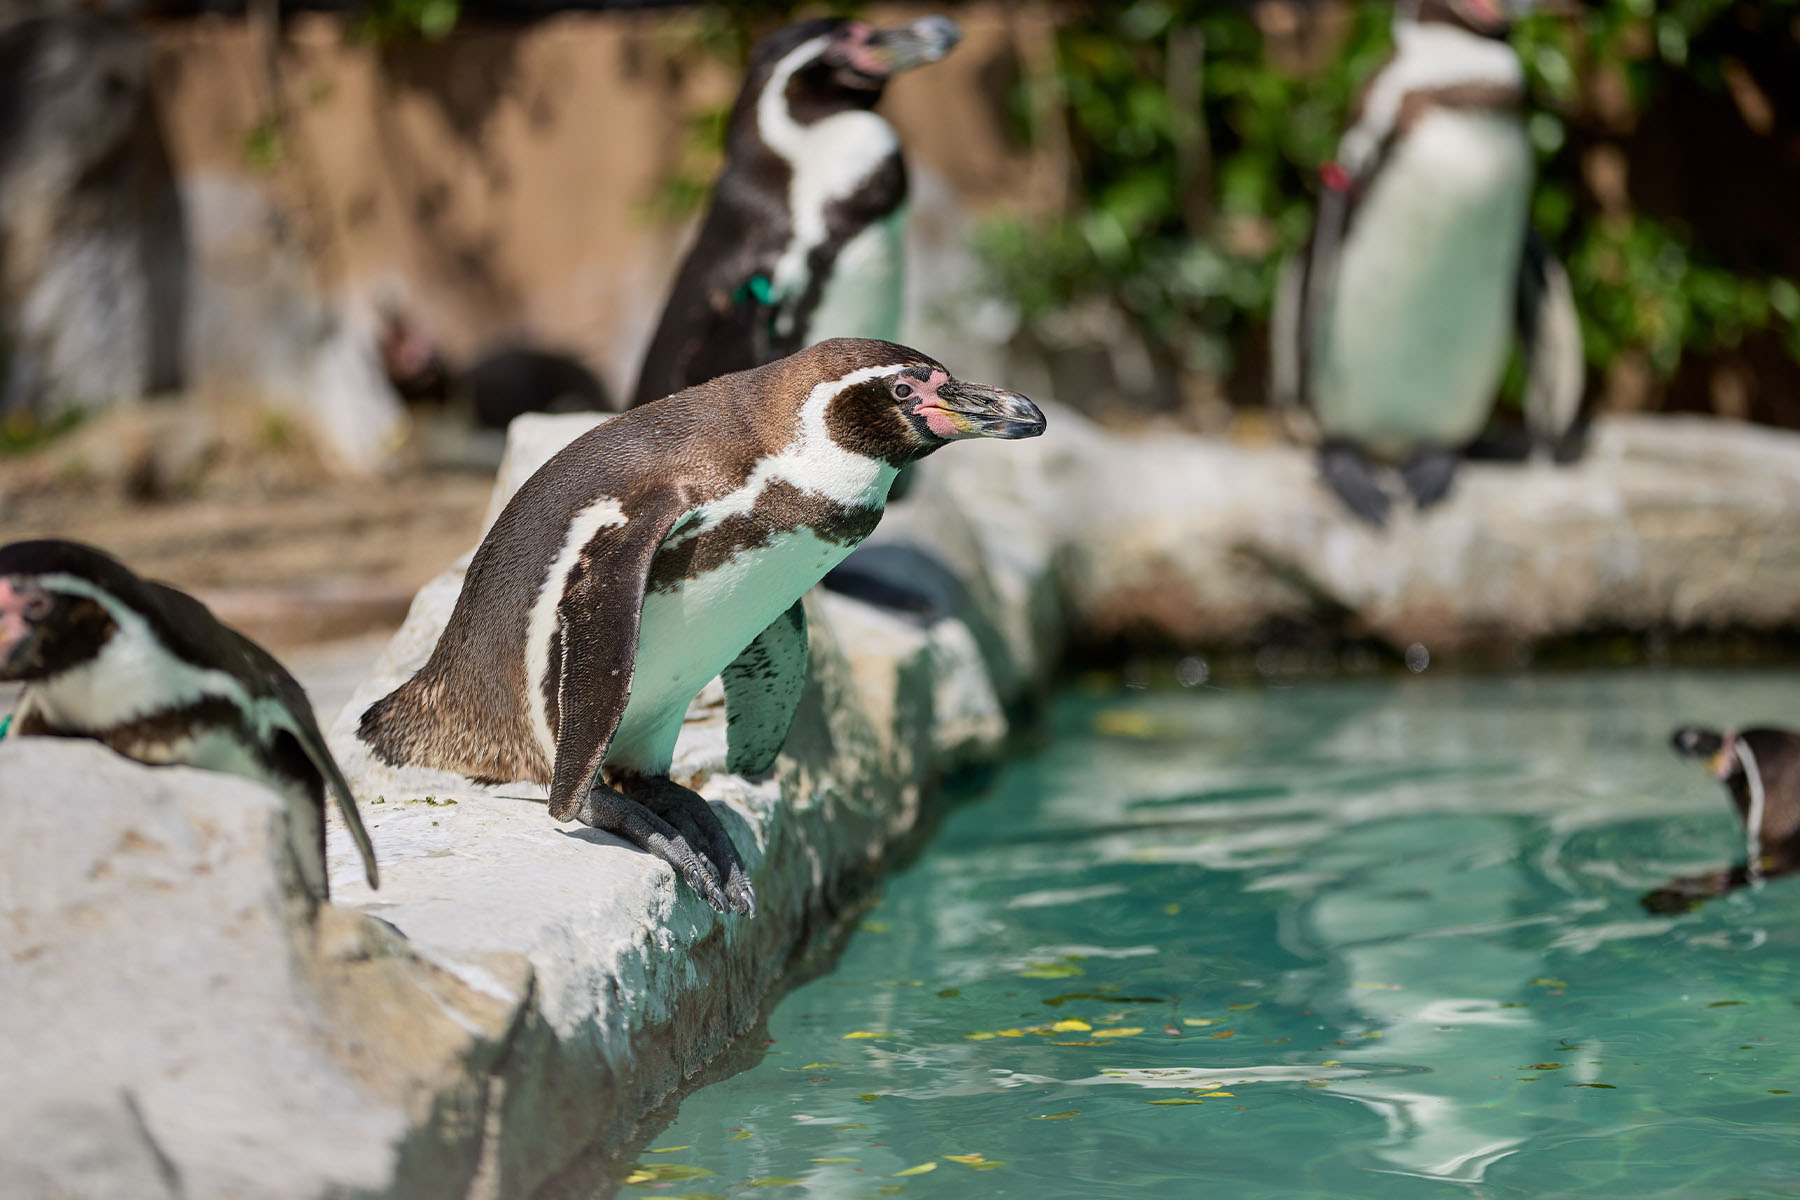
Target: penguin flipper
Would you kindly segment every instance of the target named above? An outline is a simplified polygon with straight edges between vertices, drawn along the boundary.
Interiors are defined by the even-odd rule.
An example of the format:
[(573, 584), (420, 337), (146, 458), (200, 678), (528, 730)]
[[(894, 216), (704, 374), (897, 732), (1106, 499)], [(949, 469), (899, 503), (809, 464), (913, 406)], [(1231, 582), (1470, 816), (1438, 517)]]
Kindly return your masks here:
[(603, 527), (585, 545), (555, 605), (562, 652), (556, 670), (555, 755), (548, 798), (551, 817), (569, 821), (596, 778), (627, 703), (637, 657), (640, 623), (651, 564), (665, 539), (689, 507), (675, 487), (667, 487), (632, 503), (632, 513), (625, 523)]
[(1528, 230), (1523, 247), (1516, 297), (1516, 324), (1525, 362), (1524, 406), (1527, 424), (1537, 444), (1547, 447), (1558, 461), (1566, 461), (1579, 453), (1578, 421), (1585, 378), (1581, 327), (1567, 273), (1535, 231)]
[(757, 776), (770, 769), (786, 739), (805, 683), (808, 661), (806, 622), (803, 601), (797, 601), (756, 637), (722, 673), (727, 709), (727, 769), (736, 775)]
[(1347, 184), (1343, 187), (1328, 186), (1321, 196), (1312, 236), (1305, 250), (1297, 287), (1300, 296), (1294, 304), (1293, 365), (1292, 386), (1297, 405), (1316, 412), (1313, 389), (1319, 357), (1327, 345), (1329, 314), (1342, 249), (1350, 218), (1350, 197)]

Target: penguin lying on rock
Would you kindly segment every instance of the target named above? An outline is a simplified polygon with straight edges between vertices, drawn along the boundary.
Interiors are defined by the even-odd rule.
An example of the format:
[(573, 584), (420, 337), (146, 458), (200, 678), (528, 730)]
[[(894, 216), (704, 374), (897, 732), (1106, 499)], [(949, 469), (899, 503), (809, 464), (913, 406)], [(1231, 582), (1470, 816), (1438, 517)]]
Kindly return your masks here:
[(971, 437), (1024, 438), (1043, 432), (1043, 415), (1022, 395), (952, 379), (944, 367), (916, 351), (878, 340), (833, 339), (767, 365), (714, 380), (614, 418), (578, 438), (530, 477), (512, 497), (474, 554), (452, 614), (428, 661), (409, 681), (363, 712), (358, 735), (387, 763), (447, 769), (481, 781), (531, 780), (547, 784), (550, 815), (616, 834), (669, 863), (715, 909), (754, 914), (754, 890), (725, 828), (704, 799), (667, 778), (685, 711), (707, 681), (723, 674), (730, 771), (751, 776), (768, 770), (785, 740), (806, 676), (806, 635), (801, 596), (875, 527), (898, 469), (951, 441)]
[(942, 58), (961, 39), (957, 25), (947, 18), (933, 15), (896, 28), (876, 29), (861, 21), (822, 19), (783, 27), (757, 43), (728, 123), (725, 163), (697, 239), (683, 262), (644, 361), (631, 404), (640, 405), (723, 374), (767, 363), (827, 337), (846, 336), (891, 340), (898, 336), (903, 296), (901, 230), (907, 182), (898, 136), (873, 109), (892, 75)]
[(1400, 479), (1421, 509), (1447, 497), (1463, 451), (1480, 434), (1491, 413), (1514, 337), (1521, 343), (1526, 368), (1525, 415), (1533, 440), (1564, 461), (1578, 451), (1576, 427), (1584, 374), (1579, 323), (1566, 274), (1527, 227), (1534, 163), (1522, 109), (1526, 92), (1522, 67), (1505, 38), (1512, 12), (1530, 7), (1529, 0), (1403, 0), (1394, 25), (1395, 50), (1354, 106), (1335, 161), (1323, 170), (1324, 189), (1309, 244), (1282, 274), (1271, 325), (1271, 385), (1275, 404), (1310, 409), (1321, 438), (1321, 476), (1353, 513), (1379, 527), (1392, 503), (1371, 458), (1398, 465)]
[(1653, 913), (1678, 913), (1694, 908), (1705, 899), (1723, 895), (1752, 883), (1800, 871), (1800, 734), (1767, 727), (1723, 733), (1697, 726), (1684, 726), (1673, 732), (1672, 745), (1680, 756), (1704, 760), (1713, 777), (1724, 784), (1746, 837), (1746, 861), (1728, 869), (1673, 880), (1643, 897), (1643, 905)]
[(240, 775), (269, 786), (285, 799), (289, 845), (305, 889), (316, 902), (327, 899), (324, 794), (329, 787), (362, 857), (369, 886), (379, 885), (375, 856), (351, 792), (326, 747), (303, 689), (283, 667), (258, 646), (221, 623), (193, 597), (166, 585), (141, 579), (112, 557), (90, 547), (61, 540), (36, 540), (0, 546), (0, 680), (26, 683), (10, 733), (91, 738), (128, 757), (150, 765), (186, 765)]

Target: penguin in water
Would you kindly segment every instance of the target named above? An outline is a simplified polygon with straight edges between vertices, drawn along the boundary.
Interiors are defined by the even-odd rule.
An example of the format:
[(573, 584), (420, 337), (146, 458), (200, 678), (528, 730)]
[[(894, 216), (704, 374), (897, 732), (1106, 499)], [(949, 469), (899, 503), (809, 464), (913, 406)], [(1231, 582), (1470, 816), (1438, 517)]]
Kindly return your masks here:
[(1643, 907), (1656, 914), (1687, 912), (1704, 901), (1761, 881), (1800, 871), (1800, 734), (1771, 727), (1722, 732), (1698, 726), (1682, 726), (1673, 733), (1671, 741), (1676, 754), (1704, 761), (1710, 774), (1725, 787), (1746, 839), (1745, 861), (1727, 869), (1675, 879), (1643, 897)]
[(882, 341), (834, 338), (767, 365), (720, 378), (626, 413), (584, 434), (548, 461), (512, 497), (472, 557), (460, 596), (428, 661), (410, 680), (363, 712), (358, 734), (384, 762), (451, 770), (483, 782), (530, 780), (547, 784), (550, 816), (611, 832), (667, 862), (715, 909), (753, 915), (754, 890), (723, 825), (703, 798), (667, 778), (688, 704), (711, 678), (723, 677), (728, 723), (728, 769), (749, 776), (768, 770), (786, 738), (807, 672), (803, 594), (875, 527), (898, 469), (951, 441), (972, 437), (1025, 438), (1043, 432), (1044, 416), (1020, 394), (953, 379), (942, 365), (914, 350)]
[(1524, 352), (1526, 421), (1534, 441), (1564, 462), (1578, 452), (1577, 419), (1584, 379), (1580, 329), (1566, 273), (1527, 227), (1534, 161), (1524, 119), (1525, 83), (1521, 64), (1505, 38), (1511, 21), (1531, 0), (1402, 0), (1394, 25), (1395, 51), (1354, 105), (1335, 160), (1322, 173), (1324, 188), (1310, 241), (1281, 274), (1271, 326), (1271, 392), (1277, 407), (1309, 409), (1321, 438), (1322, 478), (1355, 515), (1382, 526), (1392, 502), (1372, 459), (1398, 466), (1401, 480), (1421, 509), (1447, 497), (1463, 453), (1488, 421), (1515, 336)]
[(875, 29), (863, 21), (825, 19), (787, 25), (756, 44), (727, 128), (725, 164), (697, 239), (685, 259), (645, 357), (631, 403), (638, 406), (727, 373), (767, 363), (824, 338), (843, 336), (891, 340), (898, 336), (903, 297), (902, 228), (908, 181), (897, 134), (873, 109), (892, 75), (940, 59), (960, 41), (959, 27), (946, 17), (930, 16), (896, 28)]
[(303, 886), (314, 902), (327, 900), (324, 797), (329, 788), (361, 855), (370, 888), (379, 886), (375, 855), (348, 786), (326, 746), (303, 688), (272, 656), (216, 619), (193, 596), (139, 577), (115, 559), (93, 548), (67, 541), (35, 539), (0, 547), (0, 680), (26, 683), (9, 731), (15, 734), (89, 738), (143, 764), (186, 765), (238, 775), (266, 784), (285, 799), (289, 845)]

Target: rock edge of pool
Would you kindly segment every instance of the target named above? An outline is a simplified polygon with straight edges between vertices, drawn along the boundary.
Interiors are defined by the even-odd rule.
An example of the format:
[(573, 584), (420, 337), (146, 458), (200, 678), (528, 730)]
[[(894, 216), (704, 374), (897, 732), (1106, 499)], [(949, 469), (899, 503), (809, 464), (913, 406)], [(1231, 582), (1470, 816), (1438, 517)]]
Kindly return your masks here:
[[(0, 1098), (0, 1192), (9, 1195), (514, 1197), (535, 1194), (619, 1150), (645, 1114), (752, 1024), (794, 949), (856, 897), (930, 802), (936, 780), (1005, 753), (1010, 721), (1046, 689), (1069, 639), (1241, 645), (1274, 623), (1333, 619), (1399, 649), (1417, 642), (1438, 652), (1498, 637), (1526, 645), (1594, 630), (1779, 633), (1800, 624), (1800, 436), (1703, 419), (1637, 418), (1598, 422), (1580, 465), (1469, 466), (1449, 504), (1374, 532), (1337, 512), (1303, 451), (1171, 434), (1113, 434), (1054, 407), (1039, 442), (957, 446), (934, 458), (858, 556), (865, 569), (930, 596), (941, 617), (902, 616), (817, 589), (807, 598), (813, 668), (794, 731), (774, 773), (758, 781), (724, 773), (724, 712), (713, 694), (691, 711), (673, 773), (715, 801), (752, 869), (760, 907), (754, 920), (717, 915), (656, 860), (613, 839), (550, 821), (536, 790), (490, 786), (374, 764), (351, 735), (356, 714), (424, 661), (456, 598), (462, 562), (428, 586), (330, 734), (376, 840), (383, 887), (369, 892), (341, 827), (330, 830), (334, 902), (313, 923), (286, 899), (274, 798), (231, 776), (133, 765), (88, 742), (0, 740), (0, 960), (8, 964), (0, 1008), (12, 1084)], [(489, 516), (531, 471), (594, 417), (527, 417), (514, 424)]]

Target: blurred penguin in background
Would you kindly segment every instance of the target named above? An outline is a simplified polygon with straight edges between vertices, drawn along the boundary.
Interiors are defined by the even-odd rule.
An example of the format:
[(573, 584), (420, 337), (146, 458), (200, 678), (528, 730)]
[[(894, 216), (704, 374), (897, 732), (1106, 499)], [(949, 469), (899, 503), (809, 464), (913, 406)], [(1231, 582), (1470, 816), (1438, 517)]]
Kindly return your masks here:
[(770, 362), (832, 336), (897, 341), (904, 297), (902, 236), (907, 179), (898, 135), (873, 109), (893, 75), (940, 59), (961, 40), (958, 26), (946, 17), (930, 16), (893, 28), (875, 28), (862, 21), (823, 19), (785, 26), (757, 43), (727, 129), (725, 163), (697, 238), (684, 261), (646, 355), (631, 403), (638, 406), (713, 378)]
[(1566, 274), (1528, 227), (1534, 165), (1524, 115), (1525, 83), (1522, 67), (1506, 38), (1512, 20), (1531, 7), (1531, 0), (1402, 0), (1394, 23), (1394, 51), (1354, 104), (1335, 159), (1323, 168), (1320, 206), (1309, 242), (1283, 272), (1272, 321), (1272, 401), (1309, 410), (1321, 441), (1320, 466), (1324, 481), (1354, 514), (1379, 527), (1391, 508), (1387, 466), (1421, 509), (1447, 498), (1460, 460), (1489, 420), (1515, 338), (1523, 353), (1525, 417), (1533, 442), (1563, 462), (1578, 452), (1577, 422), (1584, 372), (1579, 322)]
[(1654, 913), (1671, 914), (1688, 911), (1708, 899), (1800, 870), (1800, 734), (1771, 727), (1722, 732), (1698, 726), (1683, 726), (1674, 731), (1671, 741), (1677, 755), (1702, 761), (1713, 778), (1723, 785), (1745, 837), (1745, 860), (1732, 867), (1670, 881), (1642, 898), (1643, 907)]

